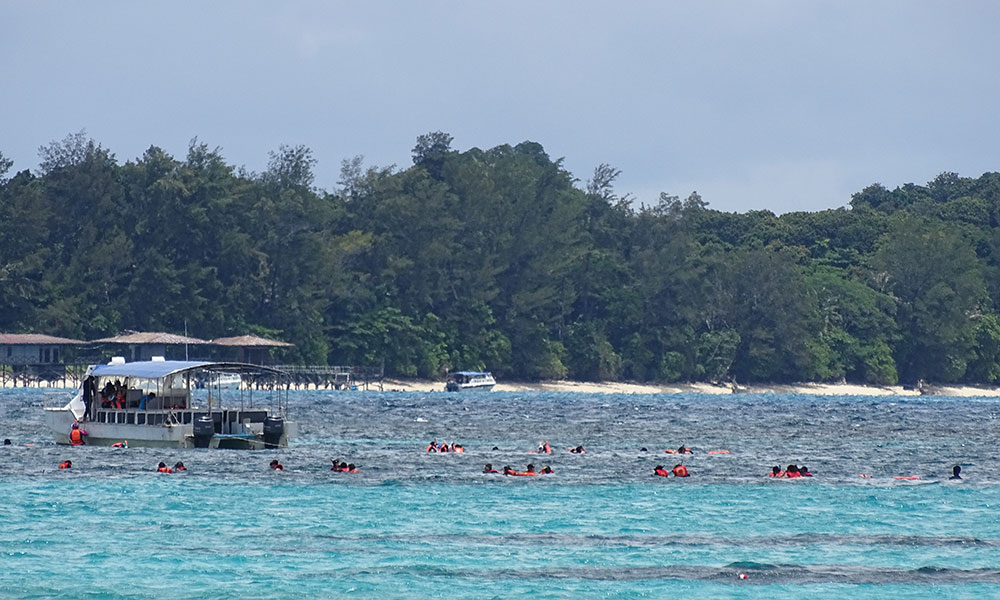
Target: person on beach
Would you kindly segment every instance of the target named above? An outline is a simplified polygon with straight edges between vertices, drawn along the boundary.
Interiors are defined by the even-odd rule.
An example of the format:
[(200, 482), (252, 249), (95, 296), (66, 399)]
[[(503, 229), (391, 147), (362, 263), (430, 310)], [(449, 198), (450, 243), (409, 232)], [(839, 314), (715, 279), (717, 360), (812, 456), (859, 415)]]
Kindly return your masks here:
[(673, 467), (672, 472), (675, 477), (689, 477), (690, 475), (686, 467), (682, 464), (678, 464)]
[(161, 461), (158, 465), (157, 471), (160, 473), (173, 473), (173, 470), (169, 467), (163, 462)]
[(657, 465), (654, 469), (654, 475), (657, 476), (663, 477), (665, 478), (669, 476), (669, 472), (665, 468), (663, 465)]
[(269, 465), (270, 469), (275, 470), (283, 471), (284, 469), (283, 465), (276, 459), (275, 459), (271, 461)]
[(61, 469), (69, 469), (73, 466), (70, 460), (66, 460), (60, 463), (59, 462), (58, 468)]
[(74, 421), (71, 431), (70, 436), (70, 444), (74, 446), (85, 445), (85, 436), (89, 435), (85, 430), (81, 429), (78, 422)]
[(494, 474), (498, 473), (498, 471), (494, 469), (491, 463), (487, 463), (484, 467), (482, 471), (485, 474)]
[(958, 464), (953, 467), (953, 473), (951, 477), (949, 477), (949, 480), (960, 480), (963, 478), (960, 476), (961, 468)]
[(184, 465), (182, 461), (178, 461), (174, 466), (173, 469), (175, 472), (178, 471), (185, 471), (187, 470), (185, 465)]
[(580, 454), (586, 453), (586, 451), (582, 445), (578, 445), (577, 447), (573, 448), (568, 448), (569, 453)]

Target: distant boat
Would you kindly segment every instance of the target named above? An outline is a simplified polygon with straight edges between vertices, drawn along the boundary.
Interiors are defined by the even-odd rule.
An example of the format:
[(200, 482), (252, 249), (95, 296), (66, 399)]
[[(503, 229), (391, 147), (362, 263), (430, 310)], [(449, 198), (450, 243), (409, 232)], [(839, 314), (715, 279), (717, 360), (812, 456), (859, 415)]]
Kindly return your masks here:
[(446, 383), (446, 391), (491, 391), (496, 384), (494, 377), (488, 372), (459, 371), (452, 374), (451, 379)]
[[(297, 431), (296, 424), (287, 420), (288, 376), (283, 371), (249, 364), (154, 360), (93, 366), (89, 368), (75, 397), (64, 407), (45, 408), (45, 419), (58, 444), (71, 444), (70, 433), (75, 422), (80, 420), (80, 428), (86, 430), (85, 445), (108, 446), (127, 440), (130, 446), (178, 448), (196, 448), (259, 449), (285, 447)], [(196, 381), (212, 381), (217, 376), (234, 375), (255, 385), (230, 396), (226, 405), (215, 387), (198, 391)], [(114, 405), (103, 390), (114, 382), (124, 383)]]

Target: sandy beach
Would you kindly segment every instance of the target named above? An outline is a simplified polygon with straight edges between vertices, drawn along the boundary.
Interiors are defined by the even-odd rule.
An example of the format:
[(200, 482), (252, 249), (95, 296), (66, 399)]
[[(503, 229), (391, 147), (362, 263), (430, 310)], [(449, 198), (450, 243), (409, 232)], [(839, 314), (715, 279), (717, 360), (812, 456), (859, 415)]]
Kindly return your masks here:
[[(704, 383), (657, 385), (616, 382), (581, 382), (560, 380), (531, 383), (498, 383), (493, 390), (503, 392), (545, 391), (550, 392), (574, 392), (592, 394), (727, 394), (738, 393), (761, 394), (794, 394), (827, 396), (836, 395), (867, 396), (910, 396), (935, 395), (957, 397), (1000, 397), (1000, 388), (990, 387), (925, 385), (922, 391), (912, 387), (894, 386), (870, 386), (840, 383), (807, 383), (784, 385), (751, 385), (734, 387)], [(444, 391), (444, 383), (426, 380), (385, 379), (383, 388), (387, 390), (429, 392)]]

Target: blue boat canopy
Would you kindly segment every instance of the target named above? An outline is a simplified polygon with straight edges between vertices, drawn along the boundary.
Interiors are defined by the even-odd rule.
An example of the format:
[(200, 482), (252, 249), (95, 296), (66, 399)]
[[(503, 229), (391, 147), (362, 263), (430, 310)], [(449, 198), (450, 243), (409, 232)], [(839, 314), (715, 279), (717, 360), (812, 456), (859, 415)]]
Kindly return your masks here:
[(240, 363), (193, 361), (139, 361), (129, 363), (110, 365), (100, 365), (93, 368), (92, 375), (99, 377), (131, 377), (149, 379), (160, 379), (173, 374), (198, 369), (233, 371), (246, 371), (280, 373), (282, 372), (271, 368)]
[(489, 372), (484, 372), (462, 371), (454, 372), (453, 371), (452, 375), (456, 375), (475, 376), (489, 375)]

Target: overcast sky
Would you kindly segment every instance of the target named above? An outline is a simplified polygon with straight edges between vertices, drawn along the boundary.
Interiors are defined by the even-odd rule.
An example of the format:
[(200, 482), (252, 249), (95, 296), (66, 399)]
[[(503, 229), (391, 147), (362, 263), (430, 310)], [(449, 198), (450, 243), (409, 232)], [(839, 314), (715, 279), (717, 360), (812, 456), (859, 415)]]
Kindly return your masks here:
[(409, 165), (416, 136), (439, 129), (454, 135), (453, 150), (537, 141), (583, 183), (601, 162), (622, 170), (616, 190), (651, 205), (662, 191), (683, 197), (695, 190), (715, 209), (743, 212), (754, 209), (814, 211), (847, 205), (851, 194), (876, 181), (890, 188), (909, 182), (923, 184), (945, 170), (972, 177), (1000, 169), (1000, 3), (994, 0), (858, 2), (786, 1), (453, 1), (179, 2), (0, 0), (0, 152), (15, 162), (15, 170), (37, 168), (39, 147), (83, 129), (124, 163), (155, 144), (182, 160), (192, 137), (219, 148), (228, 162), (259, 172), (280, 144), (309, 146), (317, 160), (316, 185), (336, 189), (341, 160), (363, 154), (367, 166)]

